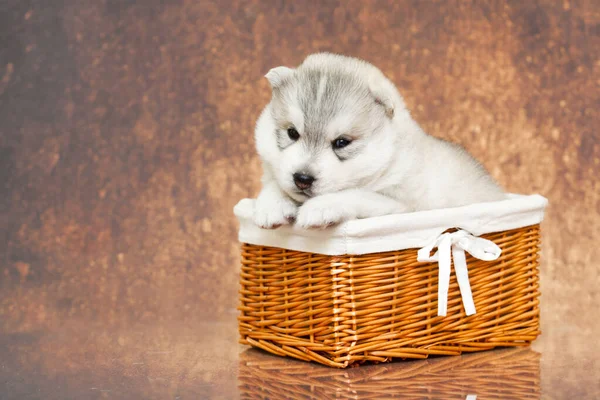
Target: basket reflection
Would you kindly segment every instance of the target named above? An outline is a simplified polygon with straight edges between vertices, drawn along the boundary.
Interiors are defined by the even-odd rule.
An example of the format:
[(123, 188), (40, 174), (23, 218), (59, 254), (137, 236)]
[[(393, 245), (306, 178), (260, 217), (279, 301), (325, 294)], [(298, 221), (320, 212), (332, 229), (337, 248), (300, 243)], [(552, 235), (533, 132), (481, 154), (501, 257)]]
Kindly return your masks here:
[(526, 348), (497, 350), (453, 357), (442, 357), (423, 360), (398, 362), (352, 368), (343, 370), (324, 367), (319, 365), (271, 355), (256, 349), (248, 349), (240, 355), (239, 374), (238, 379), (241, 399), (384, 399), (391, 398), (414, 399), (464, 399), (468, 398), (487, 399), (540, 399), (540, 354)]

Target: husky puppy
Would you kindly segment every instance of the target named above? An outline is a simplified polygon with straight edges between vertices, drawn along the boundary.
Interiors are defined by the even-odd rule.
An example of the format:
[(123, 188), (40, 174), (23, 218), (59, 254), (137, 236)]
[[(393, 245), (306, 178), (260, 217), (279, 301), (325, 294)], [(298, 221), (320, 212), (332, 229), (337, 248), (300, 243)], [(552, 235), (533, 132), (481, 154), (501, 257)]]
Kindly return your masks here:
[(266, 75), (272, 89), (272, 98), (258, 119), (255, 132), (257, 150), (263, 165), (262, 189), (255, 204), (254, 221), (259, 227), (272, 228), (294, 223), (303, 228), (324, 228), (347, 220), (422, 210), (451, 207), (502, 199), (506, 195), (480, 164), (459, 146), (427, 135), (411, 117), (401, 96), (394, 85), (379, 69), (362, 60), (328, 53), (320, 53), (308, 56), (298, 68), (279, 67), (271, 69)]

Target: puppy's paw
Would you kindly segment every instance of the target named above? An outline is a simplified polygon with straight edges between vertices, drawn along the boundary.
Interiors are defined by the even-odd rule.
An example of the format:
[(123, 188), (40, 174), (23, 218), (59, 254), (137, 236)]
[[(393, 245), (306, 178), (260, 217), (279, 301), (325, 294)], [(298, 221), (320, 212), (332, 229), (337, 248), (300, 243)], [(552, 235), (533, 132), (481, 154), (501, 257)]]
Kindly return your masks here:
[(325, 195), (323, 196), (314, 198), (309, 200), (300, 207), (298, 211), (298, 215), (295, 224), (305, 229), (323, 229), (340, 223), (353, 218), (350, 214), (347, 209), (342, 206), (334, 199)]
[(276, 229), (283, 225), (288, 225), (294, 222), (298, 209), (297, 205), (293, 201), (284, 198), (270, 197), (259, 197), (256, 202), (253, 217), (255, 224), (260, 227), (266, 229)]

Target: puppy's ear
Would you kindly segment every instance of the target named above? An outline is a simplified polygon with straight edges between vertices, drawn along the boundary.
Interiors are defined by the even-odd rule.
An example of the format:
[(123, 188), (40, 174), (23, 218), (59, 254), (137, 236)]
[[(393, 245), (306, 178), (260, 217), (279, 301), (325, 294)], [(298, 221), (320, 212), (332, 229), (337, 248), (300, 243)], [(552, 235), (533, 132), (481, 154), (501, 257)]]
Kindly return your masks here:
[(288, 78), (294, 74), (294, 69), (289, 68), (284, 66), (278, 66), (280, 67), (273, 68), (264, 76), (269, 82), (273, 90), (277, 88)]
[(383, 107), (384, 107), (385, 113), (388, 118), (392, 119), (394, 115), (395, 111), (395, 105), (390, 95), (384, 86), (378, 83), (376, 79), (370, 79), (369, 84), (369, 88), (372, 95), (374, 97), (375, 103)]

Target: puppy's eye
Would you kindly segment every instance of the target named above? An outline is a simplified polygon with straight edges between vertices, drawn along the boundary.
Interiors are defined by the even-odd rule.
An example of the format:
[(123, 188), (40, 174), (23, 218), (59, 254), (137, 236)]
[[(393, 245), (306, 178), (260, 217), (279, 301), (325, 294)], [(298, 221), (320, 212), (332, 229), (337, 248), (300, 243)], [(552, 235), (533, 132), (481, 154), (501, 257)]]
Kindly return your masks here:
[(287, 131), (288, 135), (291, 140), (296, 141), (298, 140), (300, 136), (296, 129), (292, 127), (290, 128), (288, 128)]
[(335, 149), (339, 149), (343, 148), (347, 146), (351, 143), (351, 140), (346, 139), (342, 138), (336, 138), (332, 143), (333, 148)]

